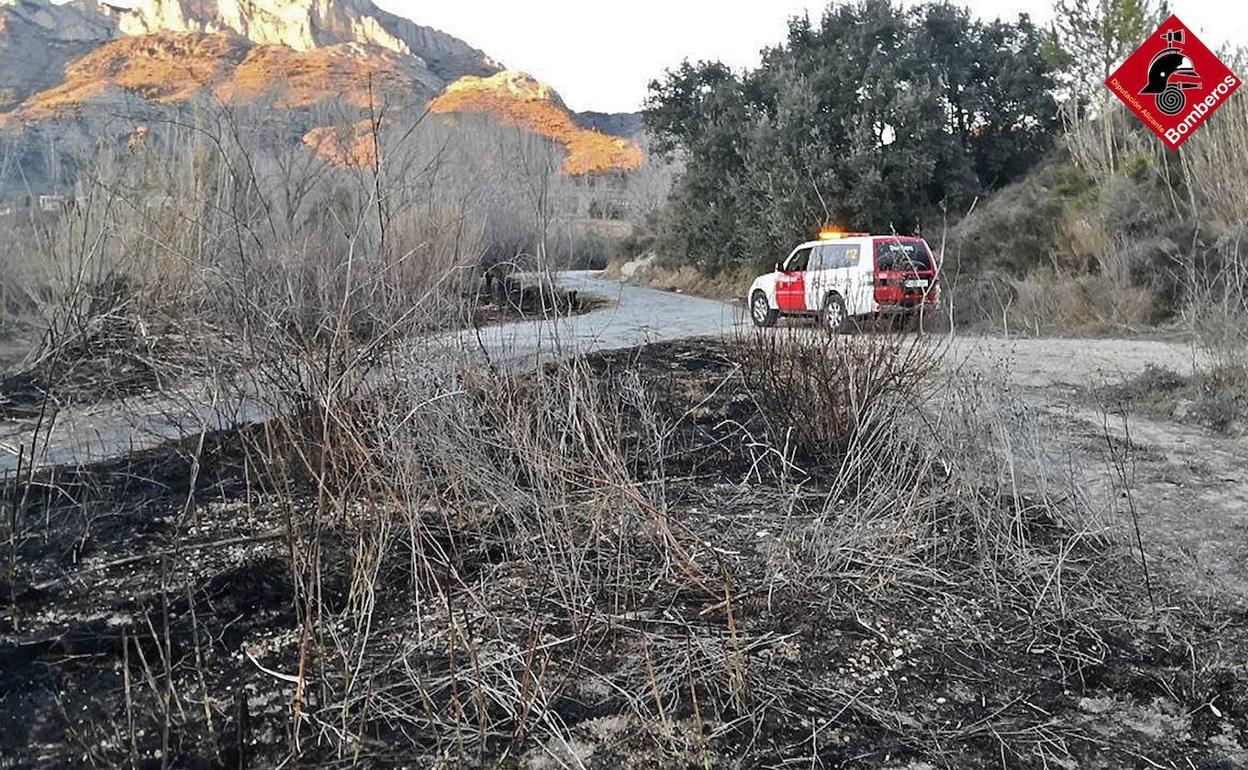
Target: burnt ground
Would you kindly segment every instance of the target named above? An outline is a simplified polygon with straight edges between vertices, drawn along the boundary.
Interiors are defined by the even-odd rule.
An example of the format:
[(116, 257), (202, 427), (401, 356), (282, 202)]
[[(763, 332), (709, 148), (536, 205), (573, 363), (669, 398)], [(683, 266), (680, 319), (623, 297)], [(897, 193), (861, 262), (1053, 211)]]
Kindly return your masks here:
[[(551, 707), (571, 736), (566, 744), (489, 741), (469, 752), (412, 723), (360, 719), (357, 754), (342, 756), (322, 742), (295, 743), (290, 724), (303, 627), (291, 553), (292, 521), (316, 503), (316, 490), (295, 479), (280, 497), (249, 472), (248, 451), (266, 439), (265, 426), (183, 442), (81, 469), (56, 469), (4, 487), (4, 570), (0, 585), (0, 767), (260, 767), (277, 765), (297, 750), (299, 766), (426, 766), (433, 756), (452, 756), (459, 766), (730, 767), (1114, 767), (1235, 768), (1248, 763), (1248, 615), (1243, 608), (1196, 596), (1165, 572), (1153, 575), (1151, 603), (1127, 540), (1089, 541), (1045, 506), (1024, 504), (1024, 526), (1037, 553), (1060, 552), (1073, 575), (1064, 614), (1048, 614), (1022, 591), (989, 589), (971, 554), (953, 556), (895, 586), (850, 578), (871, 568), (848, 561), (844, 585), (830, 572), (815, 586), (783, 571), (794, 556), (777, 547), (779, 534), (806, 521), (835, 529), (838, 509), (828, 498), (832, 467), (811, 458), (797, 485), (760, 474), (757, 437), (767, 431), (726, 343), (693, 340), (594, 356), (591, 369), (603, 384), (642, 382), (660, 414), (678, 426), (664, 469), (640, 459), (630, 471), (643, 484), (664, 476), (667, 507), (742, 592), (723, 604), (688, 591), (646, 596), (618, 624), (651, 629), (654, 646), (675, 618), (690, 628), (652, 654), (675, 656), (691, 677), (703, 648), (731, 645), (742, 669), (719, 678), (742, 683), (735, 698), (697, 687), (700, 698), (671, 697), (665, 710), (644, 695), (627, 697), (593, 679), (568, 685)], [(545, 582), (506, 550), (469, 550), (464, 573), (488, 584), (499, 615), (517, 609), (524, 593), (543, 601)], [(419, 603), (399, 570), (383, 569), (372, 632), (382, 650), (397, 650), (432, 609)], [(638, 654), (616, 644), (577, 646), (576, 660), (609, 680)], [(346, 575), (329, 566), (320, 588), (330, 608), (351, 603)], [(310, 686), (300, 711), (333, 722), (328, 696)], [(324, 561), (332, 566), (353, 525), (345, 518), (328, 535)], [(392, 657), (374, 663), (378, 675), (394, 667)], [(641, 440), (642, 428), (633, 425), (622, 440)], [(555, 624), (547, 631), (555, 639), (571, 633)]]
[[(30, 421), (64, 409), (122, 400), (178, 386), (192, 379), (235, 373), (263, 358), (263, 351), (247, 350), (226, 331), (201, 322), (178, 322), (118, 314), (99, 317), (92, 328), (81, 332), (64, 345), (53, 346), (32, 337), (17, 339), (0, 349), (0, 421)], [(526, 287), (499, 299), (485, 294), (472, 300), (464, 298), (465, 317), (440, 320), (454, 327), (477, 328), (556, 315), (579, 315), (606, 307), (610, 301), (592, 294), (559, 290), (555, 296), (544, 295), (533, 287)], [(22, 366), (22, 360), (40, 351), (33, 364)]]
[(48, 340), (30, 340), (31, 350), (48, 352), (26, 367), (19, 365), (0, 370), (0, 420), (19, 420), (37, 418), (40, 414), (68, 407), (124, 398), (160, 389), (207, 371), (207, 362), (215, 360), (212, 352), (231, 346), (230, 340), (213, 328), (196, 328), (193, 332), (175, 324), (157, 321), (142, 322), (132, 317), (102, 317), (95, 328), (81, 332), (63, 344), (46, 345)]

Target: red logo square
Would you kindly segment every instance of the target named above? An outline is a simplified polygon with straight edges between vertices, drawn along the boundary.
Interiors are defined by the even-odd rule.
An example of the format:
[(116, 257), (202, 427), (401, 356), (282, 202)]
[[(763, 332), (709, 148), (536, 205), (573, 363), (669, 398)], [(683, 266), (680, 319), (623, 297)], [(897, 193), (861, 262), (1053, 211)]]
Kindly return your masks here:
[(1242, 81), (1205, 46), (1176, 16), (1172, 16), (1106, 80), (1106, 86), (1172, 150), (1176, 149), (1221, 105), (1242, 85)]

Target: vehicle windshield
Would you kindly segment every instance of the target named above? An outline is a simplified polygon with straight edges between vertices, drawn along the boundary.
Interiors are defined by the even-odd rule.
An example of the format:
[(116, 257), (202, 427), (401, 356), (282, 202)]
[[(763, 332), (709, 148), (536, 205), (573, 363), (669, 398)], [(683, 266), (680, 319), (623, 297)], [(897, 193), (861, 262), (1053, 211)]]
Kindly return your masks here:
[(878, 270), (900, 270), (927, 271), (933, 269), (931, 256), (925, 243), (921, 241), (879, 240), (876, 244), (876, 264)]

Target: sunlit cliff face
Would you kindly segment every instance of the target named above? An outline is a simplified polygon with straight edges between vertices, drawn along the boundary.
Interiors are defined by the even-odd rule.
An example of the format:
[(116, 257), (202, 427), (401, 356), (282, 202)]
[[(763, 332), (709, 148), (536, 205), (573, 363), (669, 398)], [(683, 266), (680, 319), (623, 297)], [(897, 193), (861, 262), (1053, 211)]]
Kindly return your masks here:
[(64, 116), (92, 101), (106, 98), (110, 89), (158, 103), (175, 104), (209, 93), (227, 105), (244, 106), (269, 98), (276, 107), (302, 109), (331, 101), (362, 109), (404, 96), (414, 97), (435, 92), (436, 83), (421, 82), (420, 73), (404, 68), (402, 58), (387, 51), (354, 44), (342, 44), (300, 52), (282, 45), (252, 45), (234, 34), (158, 34), (125, 37), (105, 44), (67, 66), (62, 84), (30, 96), (14, 113), (17, 119), (34, 120)]
[[(0, 129), (17, 133), (46, 120), (63, 126), (80, 117), (116, 116), (142, 105), (179, 105), (203, 98), (225, 106), (261, 105), (290, 111), (291, 125), (302, 129), (323, 123), (322, 111), (350, 108), (337, 117), (355, 121), (383, 104), (387, 114), (430, 107), (435, 114), (479, 114), (550, 139), (565, 149), (564, 172), (574, 175), (632, 171), (641, 165), (644, 155), (635, 142), (582, 127), (552, 88), (523, 73), (508, 71), (462, 40), (381, 10), (370, 0), (121, 0), (115, 3), (80, 0), (61, 5), (47, 0), (0, 0)], [(366, 165), (377, 156), (371, 138), (366, 147), (355, 140), (323, 131), (308, 135), (304, 143), (328, 161), (341, 165)]]
[(135, 0), (129, 9), (114, 12), (120, 32), (125, 35), (141, 35), (159, 32), (194, 33), (232, 32), (259, 45), (282, 45), (299, 52), (342, 43), (360, 43), (385, 49), (397, 54), (419, 56), (438, 70), (440, 60), (454, 61), (461, 67), (484, 73), (496, 71), (501, 68), (479, 51), (448, 35), (383, 11), (369, 0)]
[(504, 71), (488, 77), (466, 76), (452, 83), (429, 104), (434, 113), (471, 113), (487, 115), (508, 124), (518, 126), (558, 142), (566, 151), (564, 171), (573, 175), (636, 170), (644, 160), (643, 151), (634, 141), (583, 128), (578, 125), (557, 94), (550, 87), (522, 72)]

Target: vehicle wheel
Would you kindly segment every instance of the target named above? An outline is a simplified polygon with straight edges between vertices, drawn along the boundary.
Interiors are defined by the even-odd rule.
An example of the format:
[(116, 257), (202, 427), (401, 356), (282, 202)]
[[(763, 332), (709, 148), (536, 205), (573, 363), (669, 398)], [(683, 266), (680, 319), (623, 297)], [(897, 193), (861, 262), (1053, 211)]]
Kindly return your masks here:
[(848, 326), (849, 318), (842, 298), (835, 294), (829, 294), (825, 299), (820, 316), (821, 323), (828, 332), (836, 334), (844, 332)]
[(778, 317), (778, 311), (770, 307), (768, 300), (765, 293), (761, 291), (756, 291), (751, 299), (750, 308), (750, 314), (753, 322), (757, 327), (764, 328), (774, 326)]

